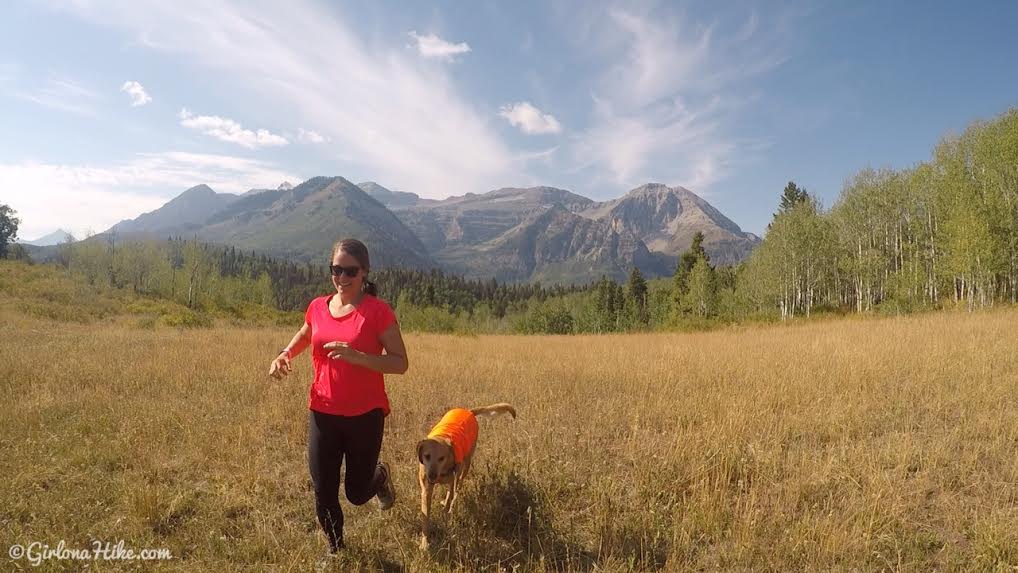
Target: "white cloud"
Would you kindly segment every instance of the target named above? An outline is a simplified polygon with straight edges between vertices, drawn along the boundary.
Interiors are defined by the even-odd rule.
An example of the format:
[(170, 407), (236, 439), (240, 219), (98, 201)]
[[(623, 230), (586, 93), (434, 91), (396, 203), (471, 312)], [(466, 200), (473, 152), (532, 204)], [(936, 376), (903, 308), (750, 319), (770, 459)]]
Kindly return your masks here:
[(421, 56), (449, 61), (452, 61), (456, 55), (467, 53), (471, 51), (470, 47), (467, 43), (463, 42), (456, 44), (447, 41), (434, 34), (429, 34), (425, 36), (418, 35), (415, 31), (411, 31), (407, 34), (414, 39), (416, 43), (416, 49)]
[[(648, 104), (681, 91), (690, 91), (712, 71), (708, 69), (713, 28), (707, 27), (697, 31), (684, 29), (680, 22), (640, 16), (620, 10), (611, 10), (608, 17), (616, 25), (619, 32), (628, 38), (628, 48), (623, 58), (612, 66), (604, 81), (612, 85), (608, 90), (617, 96), (624, 96), (623, 101), (628, 104), (638, 106)], [(615, 86), (624, 86), (624, 90), (618, 90)]]
[(184, 107), (178, 114), (182, 126), (197, 130), (205, 134), (227, 142), (235, 143), (249, 149), (254, 149), (262, 147), (287, 145), (289, 142), (286, 138), (263, 129), (252, 131), (244, 128), (238, 123), (230, 119), (217, 116), (196, 116)]
[(680, 184), (700, 192), (729, 175), (733, 166), (761, 148), (758, 143), (734, 134), (739, 112), (750, 98), (747, 81), (778, 66), (783, 60), (778, 51), (780, 31), (775, 25), (774, 37), (759, 37), (759, 20), (755, 13), (732, 33), (719, 22), (702, 23), (680, 17), (666, 6), (654, 6), (642, 12), (628, 5), (606, 9), (578, 24), (577, 42), (588, 46), (608, 61), (592, 86), (594, 113), (590, 126), (572, 139), (573, 171), (589, 170), (595, 178), (628, 187), (649, 181)]
[[(315, 126), (295, 133), (247, 130), (228, 118), (190, 115), (185, 119), (223, 137), (260, 147), (259, 137), (314, 144), (321, 137), (333, 144), (314, 148), (332, 159), (337, 173), (360, 173), (393, 186), (435, 198), (493, 188), (539, 173), (566, 173), (577, 190), (585, 193), (589, 182), (609, 182), (614, 190), (652, 180), (701, 188), (725, 178), (755, 143), (737, 133), (739, 114), (754, 90), (747, 80), (767, 72), (782, 62), (777, 46), (790, 35), (770, 11), (736, 21), (700, 22), (685, 17), (672, 3), (637, 3), (587, 9), (586, 3), (550, 5), (564, 15), (559, 31), (577, 44), (561, 63), (578, 62), (575, 92), (592, 94), (588, 124), (572, 124), (554, 152), (510, 150), (499, 134), (500, 121), (484, 105), (468, 97), (453, 78), (454, 68), (433, 64), (471, 52), (469, 44), (449, 42), (433, 34), (409, 33), (412, 48), (381, 45), (357, 23), (344, 21), (342, 12), (315, 0), (298, 0), (288, 3), (230, 0), (151, 0), (143, 4), (125, 0), (93, 0), (61, 5), (103, 26), (114, 27), (148, 48), (173, 56), (184, 69), (210, 73), (221, 80), (218, 96), (238, 101), (237, 113), (274, 126)], [(501, 115), (525, 132), (561, 133), (564, 129), (555, 117), (535, 108), (525, 120), (525, 101), (503, 108)], [(527, 93), (519, 100), (554, 101), (557, 111), (567, 105), (565, 99)]]
[[(660, 104), (639, 114), (620, 114), (607, 101), (597, 101), (594, 125), (574, 139), (574, 153), (582, 168), (591, 167), (606, 170), (614, 183), (629, 186), (642, 182), (662, 180), (660, 165), (668, 165), (670, 169), (669, 177), (682, 179), (687, 186), (692, 184), (687, 175), (692, 155), (723, 150), (714, 142), (718, 126), (711, 118), (713, 112), (710, 108), (696, 112), (689, 110), (677, 100)], [(700, 185), (714, 181), (699, 177), (695, 182)], [(681, 162), (674, 161), (676, 156), (684, 158)], [(672, 178), (663, 182), (676, 182)]]
[(152, 99), (141, 84), (136, 81), (127, 81), (121, 86), (121, 91), (125, 92), (131, 96), (131, 107), (142, 106), (152, 101)]
[(275, 188), (281, 180), (300, 181), (300, 177), (260, 161), (229, 156), (180, 152), (139, 154), (130, 160), (108, 165), (70, 165), (28, 161), (18, 163), (0, 164), (0, 188), (6, 189), (4, 198), (22, 220), (18, 236), (29, 237), (40, 236), (59, 228), (66, 229), (77, 237), (83, 237), (87, 231), (102, 232), (119, 221), (157, 208), (173, 197), (194, 185), (205, 183), (218, 192), (242, 193), (252, 188)]
[(500, 111), (500, 115), (509, 121), (511, 125), (520, 128), (524, 133), (534, 134), (561, 133), (562, 127), (556, 118), (550, 114), (546, 114), (528, 102), (520, 102), (503, 106)]
[(99, 0), (85, 4), (65, 5), (100, 25), (115, 26), (150, 48), (176, 56), (184, 63), (212, 70), (244, 105), (269, 110), (276, 125), (310, 125), (335, 139), (324, 151), (339, 163), (345, 155), (353, 161), (336, 167), (348, 173), (351, 167), (393, 187), (407, 189), (426, 197), (444, 197), (487, 188), (518, 179), (520, 166), (502, 142), (490, 117), (460, 95), (444, 66), (436, 66), (397, 46), (390, 50), (366, 45), (360, 34), (340, 19), (335, 11), (316, 1), (246, 3), (227, 0), (157, 0), (141, 5), (133, 1)]
[(309, 143), (313, 144), (326, 143), (331, 141), (331, 139), (320, 134), (316, 131), (312, 130), (306, 130), (301, 127), (298, 131), (298, 141), (302, 143)]
[(20, 92), (16, 94), (20, 98), (48, 108), (79, 115), (92, 116), (96, 115), (94, 104), (100, 98), (96, 92), (68, 78), (58, 77), (50, 77), (44, 86), (30, 92)]

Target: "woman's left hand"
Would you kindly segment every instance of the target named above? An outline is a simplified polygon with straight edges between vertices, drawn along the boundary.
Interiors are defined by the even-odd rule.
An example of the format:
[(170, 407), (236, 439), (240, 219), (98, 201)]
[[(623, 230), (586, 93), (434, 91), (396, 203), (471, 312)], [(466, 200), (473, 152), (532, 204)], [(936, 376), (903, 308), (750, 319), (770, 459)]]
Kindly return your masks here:
[(349, 346), (349, 343), (340, 341), (335, 341), (324, 344), (323, 348), (330, 351), (328, 355), (329, 359), (343, 359), (352, 363), (363, 353)]

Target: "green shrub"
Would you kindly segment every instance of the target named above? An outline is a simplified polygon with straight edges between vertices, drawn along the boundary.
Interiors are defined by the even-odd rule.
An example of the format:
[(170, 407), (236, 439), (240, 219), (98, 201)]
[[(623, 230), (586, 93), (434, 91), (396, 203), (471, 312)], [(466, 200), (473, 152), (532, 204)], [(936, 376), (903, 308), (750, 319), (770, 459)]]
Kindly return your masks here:
[(178, 312), (162, 315), (159, 320), (165, 325), (168, 326), (190, 328), (205, 328), (213, 326), (213, 322), (210, 316), (204, 313), (200, 313), (184, 309)]

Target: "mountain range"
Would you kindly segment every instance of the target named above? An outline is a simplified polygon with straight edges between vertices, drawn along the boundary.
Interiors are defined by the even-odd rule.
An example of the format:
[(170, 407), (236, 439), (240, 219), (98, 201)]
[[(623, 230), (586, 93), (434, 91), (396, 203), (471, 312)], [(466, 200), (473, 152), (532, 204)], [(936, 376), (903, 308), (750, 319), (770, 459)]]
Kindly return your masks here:
[(745, 231), (704, 200), (685, 188), (646, 183), (611, 201), (598, 202), (566, 190), (549, 187), (506, 188), (437, 200), (422, 198), (413, 193), (390, 190), (374, 182), (355, 184), (341, 177), (315, 177), (295, 186), (285, 183), (276, 189), (254, 189), (241, 195), (217, 193), (206, 185), (194, 186), (156, 210), (118, 223), (108, 231), (124, 237), (147, 236), (194, 236), (209, 242), (232, 245), (286, 259), (304, 262), (325, 261), (335, 240), (357, 236), (369, 246), (373, 266), (398, 266), (425, 269), (439, 268), (471, 278), (495, 278), (504, 282), (539, 280), (548, 283), (588, 282), (606, 274), (620, 280), (636, 265), (648, 276), (670, 276), (678, 258), (698, 231), (705, 234), (704, 245), (714, 264), (727, 265), (744, 260), (761, 239)]

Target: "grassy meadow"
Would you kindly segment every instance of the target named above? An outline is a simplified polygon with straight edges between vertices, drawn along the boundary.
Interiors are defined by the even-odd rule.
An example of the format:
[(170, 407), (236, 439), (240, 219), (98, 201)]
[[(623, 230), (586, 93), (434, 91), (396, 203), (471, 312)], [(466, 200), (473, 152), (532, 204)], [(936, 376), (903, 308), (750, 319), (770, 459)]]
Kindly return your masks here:
[[(394, 411), (387, 420), (383, 457), (393, 464), (399, 498), (393, 511), (381, 513), (374, 503), (354, 508), (343, 499), (348, 547), (334, 571), (652, 571), (717, 570), (770, 571), (1014, 571), (1018, 562), (1018, 310), (978, 313), (941, 313), (903, 318), (857, 319), (732, 328), (702, 333), (584, 336), (453, 336), (407, 333), (410, 372), (386, 378)], [(291, 378), (278, 383), (265, 376), (270, 359), (299, 326), (181, 328), (110, 317), (72, 323), (22, 311), (10, 298), (0, 303), (0, 538), (4, 546), (35, 541), (89, 548), (91, 540), (124, 541), (128, 548), (171, 548), (174, 560), (145, 563), (145, 568), (170, 571), (309, 571), (326, 546), (315, 519), (306, 456), (309, 356), (301, 355)], [(451, 519), (438, 519), (439, 534), (428, 555), (417, 550), (419, 503), (414, 445), (448, 407), (514, 403), (521, 416), (483, 420), (474, 469)], [(125, 562), (95, 562), (88, 569), (106, 571), (139, 567)], [(80, 570), (75, 561), (45, 561), (40, 570)], [(34, 569), (5, 555), (2, 570)]]

